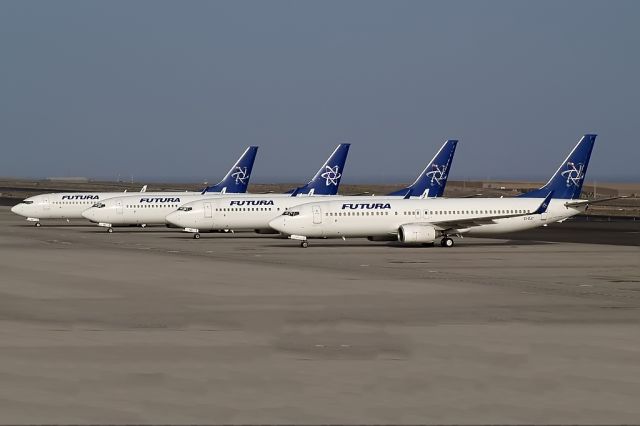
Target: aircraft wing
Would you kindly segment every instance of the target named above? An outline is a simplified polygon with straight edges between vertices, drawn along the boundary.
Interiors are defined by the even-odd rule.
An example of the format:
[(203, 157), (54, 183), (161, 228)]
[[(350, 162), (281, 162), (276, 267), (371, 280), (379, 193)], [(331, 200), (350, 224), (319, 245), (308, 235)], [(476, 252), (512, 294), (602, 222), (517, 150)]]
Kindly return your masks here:
[(442, 231), (456, 229), (466, 228), (496, 223), (495, 220), (499, 219), (516, 217), (527, 216), (535, 214), (542, 214), (547, 210), (553, 193), (551, 191), (534, 212), (528, 213), (501, 214), (497, 215), (452, 220), (434, 221), (428, 222), (438, 230)]

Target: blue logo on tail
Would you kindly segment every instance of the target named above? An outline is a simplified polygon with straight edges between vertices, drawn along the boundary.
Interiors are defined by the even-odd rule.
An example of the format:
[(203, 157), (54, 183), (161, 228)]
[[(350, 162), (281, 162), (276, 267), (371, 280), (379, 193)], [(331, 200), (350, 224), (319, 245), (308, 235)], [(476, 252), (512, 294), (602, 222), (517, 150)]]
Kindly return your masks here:
[(223, 179), (217, 184), (206, 188), (202, 193), (246, 193), (258, 148), (257, 146), (249, 146)]
[(566, 187), (576, 186), (575, 187), (581, 186), (585, 176), (584, 171), (585, 166), (583, 163), (577, 164), (569, 161), (566, 165), (567, 169), (560, 174), (566, 178)]
[(350, 146), (350, 143), (343, 143), (338, 146), (312, 179), (309, 183), (292, 191), (291, 196), (308, 195), (335, 195), (337, 194)]
[(389, 194), (391, 196), (402, 196), (406, 198), (437, 198), (443, 195), (458, 141), (456, 140), (447, 140), (436, 154), (429, 164), (418, 177), (413, 184), (407, 187)]
[(250, 177), (250, 175), (248, 172), (248, 167), (236, 167), (236, 171), (235, 172), (231, 174), (231, 177), (235, 179), (235, 183), (238, 184), (247, 184)]
[(339, 170), (339, 166), (337, 165), (333, 167), (325, 166), (326, 171), (320, 175), (325, 179), (325, 185), (328, 186), (333, 185), (337, 186), (340, 179), (342, 175)]
[(597, 134), (586, 134), (581, 139), (548, 182), (541, 188), (521, 195), (521, 197), (534, 198), (543, 198), (552, 191), (553, 198), (562, 199), (578, 199), (580, 196), (588, 165)]
[(446, 182), (447, 174), (448, 163), (441, 166), (433, 163), (432, 168), (434, 169), (424, 174), (430, 178), (430, 185), (433, 186), (434, 184), (438, 186), (442, 186), (443, 182)]

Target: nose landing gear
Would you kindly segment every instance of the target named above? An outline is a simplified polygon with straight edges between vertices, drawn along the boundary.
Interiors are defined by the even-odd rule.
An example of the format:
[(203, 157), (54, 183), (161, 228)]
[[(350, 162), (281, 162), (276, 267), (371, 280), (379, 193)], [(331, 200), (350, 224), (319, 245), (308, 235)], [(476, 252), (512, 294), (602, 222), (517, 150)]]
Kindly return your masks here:
[(194, 239), (200, 239), (200, 234), (198, 233), (194, 233), (193, 236)]
[(300, 242), (300, 247), (303, 248), (307, 248), (308, 246), (309, 245), (307, 240), (304, 240)]

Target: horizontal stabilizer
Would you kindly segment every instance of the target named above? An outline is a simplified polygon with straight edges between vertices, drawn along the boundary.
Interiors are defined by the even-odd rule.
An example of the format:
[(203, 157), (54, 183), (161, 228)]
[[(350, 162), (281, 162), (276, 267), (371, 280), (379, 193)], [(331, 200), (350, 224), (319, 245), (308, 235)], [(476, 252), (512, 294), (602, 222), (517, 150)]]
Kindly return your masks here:
[(612, 200), (628, 198), (628, 196), (614, 196), (616, 197), (611, 197), (593, 200), (578, 200), (572, 201), (565, 203), (566, 208), (567, 207), (572, 207), (587, 206), (592, 204), (596, 204)]

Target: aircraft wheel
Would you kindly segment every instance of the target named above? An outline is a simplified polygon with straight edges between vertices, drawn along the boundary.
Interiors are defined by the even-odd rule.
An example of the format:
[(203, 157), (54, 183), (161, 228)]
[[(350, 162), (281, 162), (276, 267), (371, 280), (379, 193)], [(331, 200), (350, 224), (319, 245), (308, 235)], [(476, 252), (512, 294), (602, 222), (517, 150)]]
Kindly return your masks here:
[(306, 241), (302, 241), (300, 244), (300, 247), (303, 248), (307, 248), (309, 244), (308, 245), (308, 241), (304, 240)]
[(40, 227), (41, 225), (41, 223), (39, 222), (35, 222), (35, 227)]
[(441, 240), (441, 246), (444, 247), (451, 247), (455, 244), (454, 243), (453, 239), (446, 237)]
[(200, 235), (199, 233), (195, 233), (193, 236), (194, 239), (200, 239)]
[(109, 233), (113, 233), (113, 228), (109, 227), (108, 229), (107, 227), (107, 232)]

